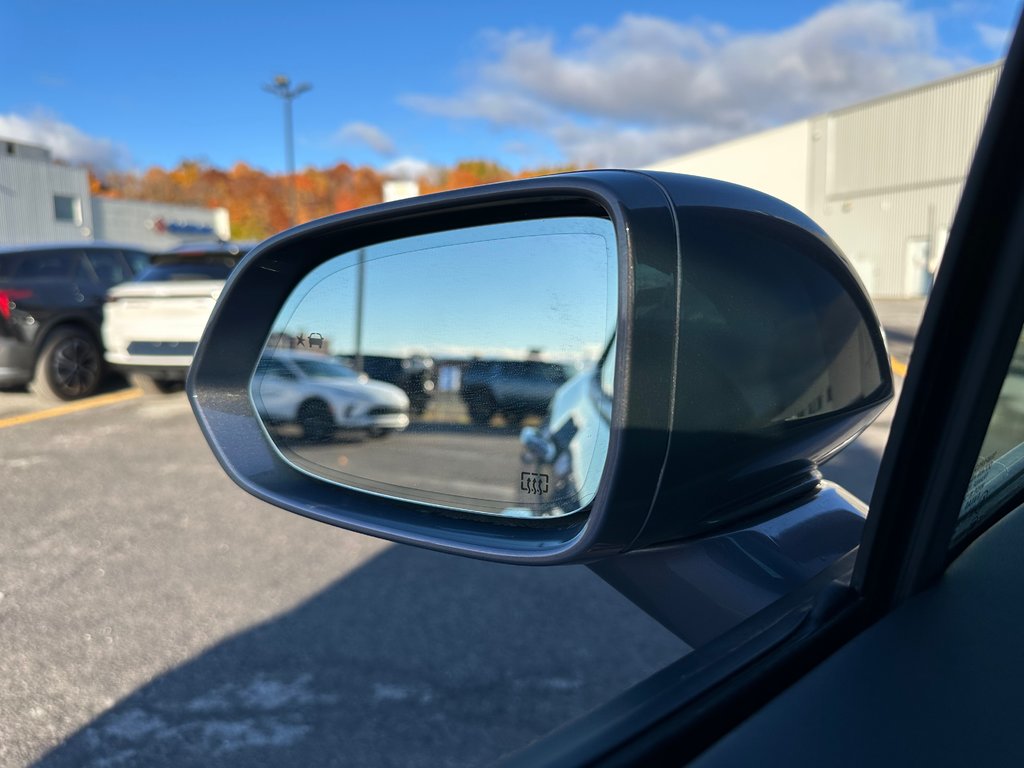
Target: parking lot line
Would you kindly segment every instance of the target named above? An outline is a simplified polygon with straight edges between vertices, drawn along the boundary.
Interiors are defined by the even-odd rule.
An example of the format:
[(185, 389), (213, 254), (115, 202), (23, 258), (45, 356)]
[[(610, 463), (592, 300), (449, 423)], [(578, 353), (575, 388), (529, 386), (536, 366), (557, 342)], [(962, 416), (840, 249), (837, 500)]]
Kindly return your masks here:
[(902, 378), (905, 378), (908, 370), (908, 365), (893, 356), (890, 356), (890, 361), (893, 372)]
[(34, 422), (100, 407), (141, 397), (143, 393), (142, 389), (133, 388), (116, 392), (97, 396), (43, 410), (0, 419), (0, 429)]

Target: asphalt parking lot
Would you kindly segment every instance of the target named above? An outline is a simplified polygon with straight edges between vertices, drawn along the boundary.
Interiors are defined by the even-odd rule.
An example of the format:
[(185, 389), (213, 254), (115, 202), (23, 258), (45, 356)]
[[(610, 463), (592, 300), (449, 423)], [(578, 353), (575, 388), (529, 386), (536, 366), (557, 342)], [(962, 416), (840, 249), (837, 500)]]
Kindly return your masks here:
[[(487, 564), (396, 546), (295, 517), (250, 498), (225, 477), (203, 441), (183, 393), (155, 398), (114, 384), (99, 399), (54, 410), (25, 393), (0, 394), (0, 765), (85, 766), (414, 765), (479, 765), (514, 750), (614, 695), (687, 651), (684, 645), (583, 567), (535, 569)], [(826, 468), (826, 474), (868, 499), (892, 411)], [(897, 364), (909, 358), (921, 302), (879, 306)]]

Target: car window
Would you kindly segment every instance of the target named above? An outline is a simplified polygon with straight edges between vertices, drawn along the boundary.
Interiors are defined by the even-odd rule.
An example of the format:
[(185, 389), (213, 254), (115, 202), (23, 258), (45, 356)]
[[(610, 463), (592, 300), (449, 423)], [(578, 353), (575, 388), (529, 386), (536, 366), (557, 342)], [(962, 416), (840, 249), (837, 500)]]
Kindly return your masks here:
[(85, 255), (99, 282), (105, 286), (111, 286), (126, 281), (130, 275), (124, 263), (117, 252), (111, 251), (89, 251)]
[(139, 251), (124, 251), (123, 254), (130, 266), (133, 273), (137, 273), (141, 272), (150, 266), (152, 258), (149, 254)]
[(305, 375), (313, 378), (332, 379), (354, 379), (359, 376), (353, 370), (342, 364), (328, 360), (300, 359), (295, 359), (294, 363)]
[[(5, 86), (0, 95), (0, 245), (21, 247), (8, 230), (17, 217), (52, 227), (33, 236), (49, 249), (0, 255), (0, 301), (18, 302), (10, 277), (70, 279), (80, 270), (115, 282), (116, 272), (57, 250), (56, 243), (119, 242), (132, 274), (158, 294), (179, 281), (228, 279), (230, 264), (151, 263), (179, 241), (215, 239), (206, 225), (222, 215), (216, 237), (262, 240), (299, 223), (385, 201), (402, 184), (420, 194), (576, 168), (649, 168), (687, 154), (680, 171), (759, 187), (801, 208), (845, 249), (874, 296), (895, 306), (904, 285), (927, 283), (942, 251), (959, 187), (961, 155), (943, 142), (920, 139), (928, 153), (888, 152), (885, 137), (901, 124), (915, 125), (915, 109), (881, 111), (892, 94), (999, 62), (998, 48), (961, 49), (949, 36), (953, 24), (973, 39), (996, 37), (1012, 20), (918, 2), (865, 3), (825, 0), (798, 10), (760, 3), (696, 7), (668, 4), (493, 4), (438, 19), (434, 6), (367, 4), (345, 11), (282, 5), (249, 15), (215, 4), (179, 9), (94, 7), (62, 26), (48, 4), (19, 3), (5, 10)], [(69, 415), (22, 421), (26, 413), (58, 411), (19, 381), (0, 380), (0, 535), (0, 612), (6, 651), (0, 662), (0, 764), (38, 765), (480, 765), (536, 739), (690, 650), (667, 629), (584, 567), (518, 569), (402, 547), (286, 514), (247, 496), (226, 479), (201, 437), (184, 392), (141, 395), (103, 347), (95, 356), (111, 363), (98, 402)], [(366, 339), (363, 350), (404, 358), (422, 351), (437, 357), (422, 421), (403, 438), (339, 434), (328, 444), (303, 437), (297, 414), (274, 428), (342, 466), (360, 451), (389, 457), (427, 434), (444, 434), (457, 448), (474, 436), (505, 446), (518, 479), (523, 429), (545, 429), (546, 413), (496, 414), (487, 431), (472, 424), (459, 390), (492, 387), (497, 407), (521, 376), (545, 403), (567, 376), (539, 365), (510, 372), (493, 359), (544, 359), (576, 365), (578, 388), (609, 422), (615, 364), (593, 367), (601, 346), (564, 361), (540, 351), (376, 347)], [(964, 511), (964, 522), (986, 515), (992, 498), (978, 488), (1018, 488), (1003, 471), (1024, 439), (1009, 375)], [(165, 356), (182, 344), (173, 302), (148, 297), (105, 304), (131, 318), (129, 342)], [(257, 364), (296, 405), (319, 385), (300, 376), (294, 357), (310, 354), (308, 341), (282, 340), (282, 359)], [(969, 134), (977, 111), (951, 84), (927, 104), (928, 119), (951, 135)], [(78, 173), (83, 185), (47, 191), (33, 212), (18, 201), (32, 185), (7, 175), (3, 161), (44, 167), (57, 181)], [(878, 465), (887, 427), (860, 440), (822, 469), (855, 475)], [(500, 314), (509, 325), (525, 322), (521, 305), (551, 285), (547, 270), (523, 270)], [(443, 329), (445, 304), (425, 290), (397, 310)], [(248, 62), (228, 84), (216, 55), (227, 36), (245, 39)], [(684, 308), (715, 333), (734, 315), (694, 294)], [(479, 456), (466, 449), (438, 456), (471, 489)], [(263, 90), (279, 73), (314, 89), (287, 102)], [(363, 361), (369, 376), (404, 384), (400, 364)], [(347, 378), (356, 374), (326, 356), (303, 366)], [(10, 139), (52, 154), (52, 163), (16, 156)], [(187, 50), (158, 54), (158, 39), (172, 28)], [(710, 569), (749, 553), (724, 547), (707, 560)], [(113, 230), (115, 206), (136, 215), (122, 234)], [(0, 321), (0, 376), (6, 375), (8, 332)], [(877, 98), (880, 115), (842, 112)], [(909, 361), (897, 338), (885, 317), (896, 360)], [(749, 547), (750, 570), (769, 561)], [(584, 426), (577, 408), (564, 434)], [(935, 199), (915, 195), (937, 179)], [(783, 366), (778, 355), (750, 363)], [(793, 342), (800, 357), (817, 351)]]
[(293, 380), (296, 378), (295, 374), (283, 364), (279, 361), (273, 358), (263, 357), (259, 362), (257, 368), (257, 373), (266, 376), (274, 376), (282, 379)]
[(954, 540), (958, 540), (998, 510), (1004, 503), (1024, 489), (1024, 333), (1018, 341), (982, 445), (962, 507)]
[(67, 251), (45, 251), (25, 255), (17, 265), (13, 277), (31, 279), (71, 277), (73, 271), (79, 264), (78, 254)]

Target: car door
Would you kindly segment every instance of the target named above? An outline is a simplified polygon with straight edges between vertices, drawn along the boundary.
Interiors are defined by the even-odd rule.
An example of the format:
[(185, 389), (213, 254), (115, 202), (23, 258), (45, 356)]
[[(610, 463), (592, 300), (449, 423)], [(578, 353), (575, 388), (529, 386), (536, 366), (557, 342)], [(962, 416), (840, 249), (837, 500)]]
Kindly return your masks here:
[(1017, 721), (1024, 668), (1018, 649), (1024, 644), (1024, 619), (1018, 607), (1024, 581), (1024, 363), (1024, 147), (1024, 43), (1018, 30), (983, 132), (939, 274), (920, 329), (876, 485), (861, 546), (816, 581), (614, 700), (507, 761), (513, 765), (607, 765), (660, 764), (730, 765), (1021, 764), (1024, 752)]
[(85, 297), (79, 285), (87, 267), (83, 262), (82, 251), (75, 249), (54, 249), (37, 251), (24, 254), (11, 270), (11, 281), (25, 281), (34, 283), (39, 286), (39, 292), (22, 304), (23, 309), (31, 310), (40, 327), (46, 327), (53, 318), (69, 313), (77, 313), (83, 309)]

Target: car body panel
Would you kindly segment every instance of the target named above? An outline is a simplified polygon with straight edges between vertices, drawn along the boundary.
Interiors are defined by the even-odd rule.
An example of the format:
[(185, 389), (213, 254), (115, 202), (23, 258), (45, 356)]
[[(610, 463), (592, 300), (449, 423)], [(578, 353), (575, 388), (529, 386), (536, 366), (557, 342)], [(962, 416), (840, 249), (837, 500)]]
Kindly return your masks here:
[(142, 366), (180, 367), (184, 375), (222, 288), (224, 281), (210, 280), (176, 282), (133, 282), (118, 286), (109, 292), (104, 306), (103, 337), (107, 361), (119, 367)]
[(600, 400), (604, 398), (598, 380), (598, 367), (590, 366), (561, 386), (551, 399), (549, 419), (538, 428), (529, 426), (521, 431), (523, 471), (548, 476), (551, 490), (550, 505), (553, 512), (577, 509), (581, 498), (594, 498), (610, 442), (610, 406), (604, 409)]
[[(91, 243), (53, 243), (0, 249), (0, 359), (0, 386), (22, 385), (32, 381), (37, 357), (50, 332), (59, 326), (81, 327), (99, 341), (104, 294), (115, 284), (134, 275), (134, 266), (152, 258), (137, 248), (115, 244)], [(51, 262), (48, 267), (42, 262), (49, 258)]]
[(123, 372), (143, 374), (159, 380), (184, 381), (194, 354), (230, 271), (251, 246), (244, 243), (188, 243), (154, 256), (152, 267), (136, 276), (132, 281), (117, 286), (108, 292), (103, 308), (102, 331), (106, 361)]

